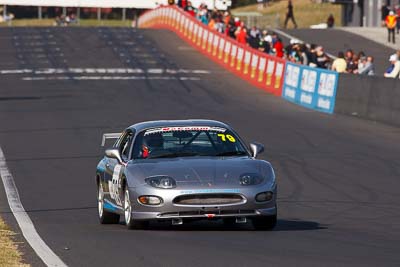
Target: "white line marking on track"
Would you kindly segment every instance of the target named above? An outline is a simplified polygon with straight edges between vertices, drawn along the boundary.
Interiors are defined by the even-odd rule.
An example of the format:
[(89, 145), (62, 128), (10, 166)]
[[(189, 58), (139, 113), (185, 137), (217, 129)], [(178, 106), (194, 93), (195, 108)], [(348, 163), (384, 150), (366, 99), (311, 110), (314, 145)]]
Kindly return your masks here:
[(66, 69), (60, 68), (45, 68), (43, 69), (24, 69), (4, 70), (0, 70), (0, 75), (13, 74), (29, 73), (40, 74), (52, 74), (59, 73), (65, 74), (84, 73), (88, 74), (99, 73), (106, 73), (113, 74), (117, 73), (121, 74), (128, 73), (153, 73), (157, 74), (162, 73), (174, 74), (181, 73), (204, 74), (210, 74), (211, 72), (207, 70), (200, 70), (178, 69), (169, 69), (151, 68), (147, 69), (135, 68), (64, 68)]
[(37, 232), (29, 216), (24, 209), (22, 204), (12, 175), (9, 170), (7, 166), (5, 157), (3, 151), (0, 146), (0, 173), (7, 197), (10, 208), (21, 230), (23, 235), (27, 241), (36, 253), (42, 260), (47, 266), (53, 266), (62, 267), (67, 266), (49, 247), (41, 238)]
[(23, 77), (22, 80), (27, 81), (33, 81), (56, 80), (180, 80), (185, 81), (183, 80), (197, 81), (201, 79), (198, 77), (182, 77), (160, 76), (148, 76), (150, 77), (142, 76), (71, 76), (73, 77), (65, 76), (46, 76), (44, 77)]

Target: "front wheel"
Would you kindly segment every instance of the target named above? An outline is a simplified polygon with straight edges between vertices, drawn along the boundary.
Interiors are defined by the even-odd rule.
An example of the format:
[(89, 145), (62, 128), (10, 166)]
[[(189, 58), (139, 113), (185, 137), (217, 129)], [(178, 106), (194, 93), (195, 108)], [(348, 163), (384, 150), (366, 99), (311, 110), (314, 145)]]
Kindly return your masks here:
[(146, 221), (138, 221), (133, 219), (132, 214), (132, 207), (130, 198), (129, 191), (128, 187), (125, 188), (124, 199), (124, 214), (126, 226), (129, 228), (127, 229), (139, 229), (146, 228), (148, 224), (148, 222)]
[(101, 182), (100, 182), (98, 186), (98, 212), (99, 220), (101, 224), (115, 224), (119, 223), (120, 217), (120, 215), (113, 213), (110, 212), (104, 209), (104, 193), (103, 188)]
[(274, 215), (270, 216), (262, 216), (253, 218), (252, 221), (253, 225), (256, 230), (271, 230), (276, 226), (277, 222), (277, 215)]

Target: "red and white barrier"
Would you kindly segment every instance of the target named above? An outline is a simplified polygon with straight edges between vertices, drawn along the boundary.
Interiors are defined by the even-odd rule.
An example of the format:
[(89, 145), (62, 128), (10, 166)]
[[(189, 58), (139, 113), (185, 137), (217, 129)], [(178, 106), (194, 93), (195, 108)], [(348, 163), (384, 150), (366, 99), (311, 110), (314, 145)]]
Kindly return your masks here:
[(216, 62), (252, 84), (264, 89), (273, 94), (281, 96), (282, 93), (283, 79), (285, 67), (285, 60), (263, 53), (248, 46), (239, 43), (235, 40), (214, 30), (210, 29), (189, 14), (174, 6), (166, 6), (148, 11), (139, 18), (139, 27), (144, 28), (162, 28), (171, 30), (176, 33), (183, 39)]

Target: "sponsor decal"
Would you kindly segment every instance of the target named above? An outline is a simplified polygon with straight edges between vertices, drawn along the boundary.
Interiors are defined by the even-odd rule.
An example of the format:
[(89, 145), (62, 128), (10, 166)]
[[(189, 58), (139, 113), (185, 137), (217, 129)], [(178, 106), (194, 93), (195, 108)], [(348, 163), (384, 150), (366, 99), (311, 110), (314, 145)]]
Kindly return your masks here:
[(109, 201), (110, 200), (104, 199), (104, 206), (102, 206), (106, 209), (116, 211), (118, 209), (122, 209), (122, 207), (117, 206)]
[(255, 78), (257, 66), (259, 61), (259, 57), (255, 54), (253, 54), (251, 64), (251, 78)]
[(249, 67), (251, 59), (251, 52), (247, 51), (245, 51), (244, 64), (245, 62), (244, 67), (244, 74), (248, 74), (249, 70)]
[(121, 188), (121, 184), (120, 175), (122, 167), (122, 165), (117, 164), (114, 169), (113, 173), (112, 180), (108, 182), (110, 197), (115, 200), (115, 201), (118, 205), (122, 205), (122, 202), (119, 196), (119, 188)]
[(275, 82), (275, 89), (278, 89), (279, 88), (281, 83), (281, 79), (283, 75), (284, 64), (281, 63), (277, 63), (276, 69), (275, 72), (275, 77), (276, 75)]
[(259, 67), (259, 73), (258, 82), (262, 82), (263, 80), (264, 75), (263, 75), (266, 65), (267, 59), (263, 57), (262, 58), (261, 56), (260, 61), (258, 69)]
[(144, 134), (144, 136), (151, 134), (163, 132), (183, 131), (206, 131), (225, 132), (226, 130), (227, 129), (218, 127), (200, 126), (190, 126), (186, 127), (184, 126), (182, 127), (169, 127), (155, 128), (147, 130)]
[(272, 78), (275, 66), (275, 61), (270, 59), (268, 61), (266, 72), (267, 76), (266, 81), (266, 85), (269, 86), (270, 86), (272, 82)]

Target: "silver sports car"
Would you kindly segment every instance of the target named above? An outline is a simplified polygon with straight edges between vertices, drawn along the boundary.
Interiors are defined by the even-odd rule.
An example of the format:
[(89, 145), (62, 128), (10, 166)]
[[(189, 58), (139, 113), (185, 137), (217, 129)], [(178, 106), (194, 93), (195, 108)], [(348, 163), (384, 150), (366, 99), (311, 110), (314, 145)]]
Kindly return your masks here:
[(231, 127), (221, 122), (208, 120), (176, 120), (174, 121), (154, 121), (138, 123), (129, 127), (122, 133), (103, 134), (103, 147), (107, 139), (118, 139), (112, 147), (106, 150), (104, 157), (97, 166), (96, 178), (98, 197), (98, 213), (101, 224), (118, 223), (122, 214), (128, 228), (142, 228), (147, 226), (150, 220), (169, 221), (175, 226), (187, 221), (197, 219), (222, 219), (228, 224), (245, 223), (249, 218), (256, 229), (272, 229), (276, 225), (277, 217), (277, 187), (274, 171), (270, 163), (255, 157), (264, 150), (263, 144), (251, 143), (248, 148)]

